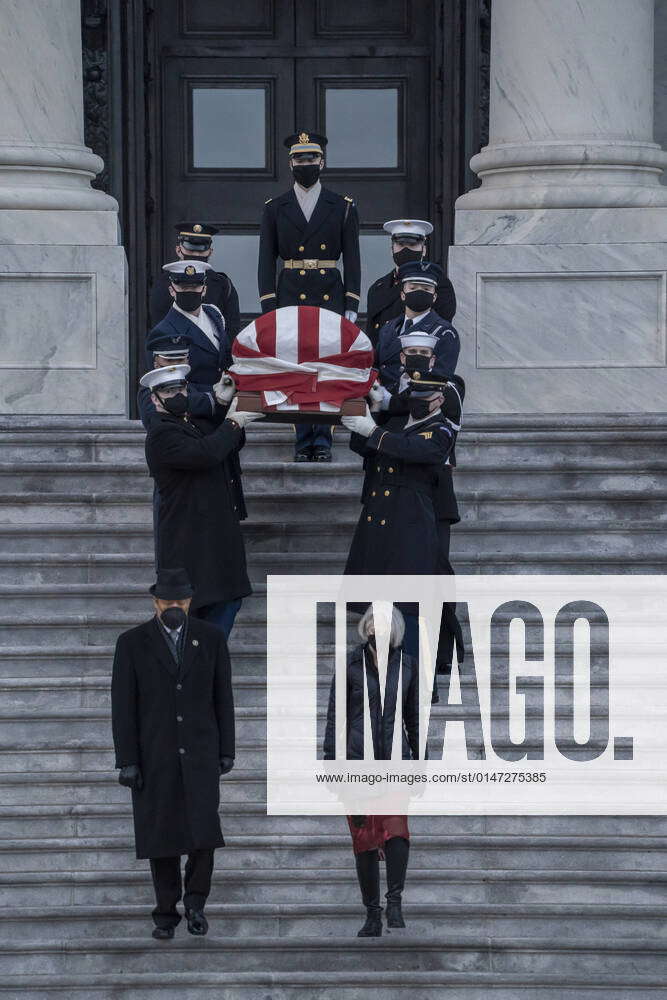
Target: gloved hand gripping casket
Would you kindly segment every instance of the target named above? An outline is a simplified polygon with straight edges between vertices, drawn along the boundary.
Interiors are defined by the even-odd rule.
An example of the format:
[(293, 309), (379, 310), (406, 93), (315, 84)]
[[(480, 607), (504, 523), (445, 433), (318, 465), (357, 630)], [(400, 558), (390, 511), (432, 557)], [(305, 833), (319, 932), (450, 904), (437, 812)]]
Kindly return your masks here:
[(366, 412), (365, 398), (378, 374), (373, 368), (374, 352), (370, 341), (354, 323), (331, 311), (311, 306), (288, 306), (262, 315), (240, 332), (232, 344), (233, 363), (229, 370), (237, 385), (239, 410), (265, 413), (268, 421), (339, 424), (341, 416), (362, 415)]

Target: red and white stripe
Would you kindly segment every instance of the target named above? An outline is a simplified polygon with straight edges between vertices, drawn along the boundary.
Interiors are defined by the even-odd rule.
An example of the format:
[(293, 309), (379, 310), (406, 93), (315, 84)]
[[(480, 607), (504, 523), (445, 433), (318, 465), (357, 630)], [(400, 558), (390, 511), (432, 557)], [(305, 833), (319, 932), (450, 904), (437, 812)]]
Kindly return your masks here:
[(376, 373), (372, 367), (374, 356), (372, 345), (364, 333), (352, 322), (331, 311), (310, 306), (288, 306), (263, 314), (238, 334), (232, 345), (233, 364), (229, 367), (239, 390), (261, 391), (263, 407), (280, 410), (317, 409), (325, 411), (338, 411), (344, 399), (365, 396), (375, 380)]

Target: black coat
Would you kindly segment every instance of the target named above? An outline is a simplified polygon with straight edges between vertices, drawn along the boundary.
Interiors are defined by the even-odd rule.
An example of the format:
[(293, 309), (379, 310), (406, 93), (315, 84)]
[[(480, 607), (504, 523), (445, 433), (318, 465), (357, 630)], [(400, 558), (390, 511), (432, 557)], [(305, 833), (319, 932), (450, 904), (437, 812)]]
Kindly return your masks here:
[[(375, 759), (384, 760), (391, 759), (392, 744), (396, 710), (399, 672), (401, 668), (401, 648), (390, 650), (387, 666), (386, 685), (383, 705), (378, 670), (367, 647), (359, 645), (348, 655), (347, 670), (346, 720), (347, 728), (347, 759), (364, 759), (364, 660), (368, 695), (368, 702)], [(402, 759), (417, 759), (419, 754), (419, 680), (417, 662), (403, 651), (401, 676), (402, 734)], [(324, 759), (335, 759), (335, 712), (336, 702), (335, 676), (331, 684), (323, 749)]]
[[(369, 288), (367, 298), (367, 307), (366, 332), (373, 345), (377, 346), (380, 330), (386, 322), (403, 314), (405, 306), (400, 297), (400, 287), (396, 280), (396, 270), (393, 270), (374, 282)], [(445, 276), (437, 288), (434, 310), (438, 315), (449, 321), (453, 320), (456, 310), (456, 298), (453, 286), (449, 278)]]
[[(208, 271), (204, 296), (204, 302), (217, 306), (224, 317), (225, 325), (230, 341), (238, 334), (240, 327), (239, 301), (237, 292), (230, 278), (224, 272)], [(157, 278), (150, 295), (149, 312), (151, 325), (156, 326), (168, 313), (174, 301), (169, 292), (169, 277), (162, 271)]]
[[(260, 235), (258, 274), (260, 304), (263, 312), (290, 305), (308, 305), (326, 308), (342, 315), (347, 310), (360, 311), (360, 276), (359, 223), (356, 208), (351, 198), (339, 195), (323, 187), (310, 219), (306, 221), (293, 189), (267, 202), (264, 207)], [(344, 280), (336, 267), (324, 269), (313, 267), (280, 270), (276, 286), (276, 265), (278, 260), (335, 261), (343, 255)]]
[(353, 432), (349, 446), (364, 457), (365, 476), (362, 493), (363, 509), (353, 537), (345, 569), (345, 574), (390, 575), (430, 575), (438, 572), (438, 536), (434, 497), (440, 472), (453, 445), (453, 434), (438, 412), (428, 419), (408, 427), (390, 431), (378, 426), (367, 439)]
[(159, 493), (157, 528), (157, 560), (159, 568), (186, 568), (195, 589), (192, 605), (193, 610), (209, 604), (237, 599), (252, 593), (247, 573), (244, 545), (239, 521), (245, 515), (237, 472), (231, 456), (241, 447), (243, 431), (229, 421), (225, 421), (213, 432), (205, 423), (158, 413), (149, 426), (145, 446), (148, 466)]
[(220, 758), (235, 756), (235, 723), (230, 664), (226, 641), (221, 631), (207, 623), (188, 617), (180, 671), (168, 647), (166, 638), (155, 618), (121, 634), (117, 640), (112, 677), (112, 724), (117, 768), (133, 764), (140, 766), (144, 782), (143, 790), (132, 792), (136, 853), (137, 858), (170, 857), (224, 845), (218, 813)]
[[(217, 349), (201, 329), (184, 314), (172, 307), (166, 316), (153, 328), (172, 337), (176, 343), (189, 348), (189, 364), (191, 368), (189, 375), (189, 381), (204, 390), (218, 382), (223, 372), (231, 365), (231, 341), (218, 311), (211, 305), (203, 307), (215, 326), (219, 337), (219, 348)], [(151, 352), (146, 351), (146, 366), (147, 370), (153, 367), (153, 357)]]
[[(460, 338), (452, 324), (440, 317), (435, 311), (431, 310), (411, 327), (411, 332), (424, 331), (436, 336), (437, 342), (434, 351), (436, 359), (433, 371), (446, 376), (454, 373), (460, 352)], [(381, 329), (376, 349), (376, 367), (378, 368), (381, 384), (391, 392), (397, 391), (402, 368), (400, 358), (401, 349), (400, 334), (403, 324), (404, 314), (386, 323)]]
[[(212, 389), (205, 391), (189, 382), (187, 387), (188, 405), (188, 412), (193, 417), (216, 421), (217, 415), (220, 409)], [(151, 420), (158, 413), (151, 397), (151, 392), (147, 387), (141, 386), (138, 391), (137, 398), (138, 412), (143, 425), (147, 429)], [(228, 407), (224, 407), (225, 413)]]
[[(456, 466), (455, 444), (462, 417), (461, 389), (460, 385), (455, 384), (447, 387), (445, 403), (440, 412), (446, 419), (447, 425), (453, 436), (453, 443), (444, 465), (438, 472), (434, 496), (436, 519), (451, 524), (459, 523), (460, 517), (455, 492), (453, 470)], [(379, 425), (389, 430), (400, 430), (406, 424), (409, 414), (408, 401), (408, 392), (406, 390), (392, 396), (388, 410), (374, 415)]]

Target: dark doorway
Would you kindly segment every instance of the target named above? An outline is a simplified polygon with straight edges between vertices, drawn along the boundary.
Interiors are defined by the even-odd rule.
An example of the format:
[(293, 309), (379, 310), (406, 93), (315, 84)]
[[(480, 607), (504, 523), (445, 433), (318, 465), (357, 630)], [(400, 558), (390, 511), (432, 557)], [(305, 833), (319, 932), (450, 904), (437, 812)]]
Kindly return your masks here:
[(361, 220), (363, 272), (362, 309), (366, 285), (389, 268), (389, 247), (380, 225), (387, 219), (408, 215), (433, 219), (438, 227), (438, 257), (449, 235), (442, 232), (441, 206), (448, 198), (443, 189), (440, 83), (442, 78), (442, 6), (429, 0), (358, 0), (353, 4), (332, 0), (246, 0), (241, 4), (204, 0), (161, 0), (154, 10), (154, 48), (159, 84), (155, 109), (156, 208), (151, 243), (158, 251), (153, 261), (153, 278), (161, 263), (174, 257), (174, 221), (193, 218), (220, 226), (224, 233), (216, 238), (213, 264), (230, 274), (239, 291), (242, 311), (247, 319), (259, 310), (256, 280), (258, 231), (264, 200), (289, 188), (291, 181), (283, 139), (294, 127), (324, 131), (329, 137), (324, 185), (355, 198)]

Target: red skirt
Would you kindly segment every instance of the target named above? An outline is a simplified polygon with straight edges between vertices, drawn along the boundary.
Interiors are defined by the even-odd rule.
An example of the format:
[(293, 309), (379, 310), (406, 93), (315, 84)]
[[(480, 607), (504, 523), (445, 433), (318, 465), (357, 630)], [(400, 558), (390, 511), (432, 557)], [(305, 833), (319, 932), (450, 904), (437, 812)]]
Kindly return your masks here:
[(410, 837), (406, 815), (375, 815), (366, 817), (363, 825), (359, 828), (353, 825), (351, 816), (347, 817), (349, 827), (352, 838), (353, 850), (355, 855), (369, 850), (378, 849), (382, 852), (385, 841), (398, 836), (409, 840)]

